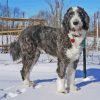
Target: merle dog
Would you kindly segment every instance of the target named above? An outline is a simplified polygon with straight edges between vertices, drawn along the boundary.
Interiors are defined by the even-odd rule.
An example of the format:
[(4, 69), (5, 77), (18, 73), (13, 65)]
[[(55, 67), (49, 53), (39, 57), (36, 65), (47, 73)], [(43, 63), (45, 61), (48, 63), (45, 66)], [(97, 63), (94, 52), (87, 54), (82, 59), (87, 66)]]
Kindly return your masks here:
[(23, 30), (18, 39), (18, 40), (10, 44), (10, 52), (13, 58), (13, 60), (16, 60), (22, 57), (22, 61), (23, 67), (21, 71), (22, 79), (24, 80), (25, 84), (30, 85), (28, 86), (32, 85), (32, 84), (29, 78), (30, 72), (35, 64), (37, 62), (40, 55), (41, 51), (45, 51), (46, 53), (51, 55), (57, 57), (58, 61), (57, 74), (58, 74), (57, 85), (57, 91), (63, 93), (61, 92), (65, 92), (65, 75), (67, 72), (67, 86), (69, 91), (73, 91), (77, 90), (77, 89), (74, 82), (75, 74), (75, 70), (77, 66), (77, 64), (79, 60), (80, 55), (82, 51), (82, 45), (81, 45), (86, 35), (86, 31), (88, 30), (89, 26), (89, 17), (84, 9), (80, 7), (70, 7), (65, 14), (64, 17), (62, 24), (62, 29), (53, 28), (51, 27), (38, 25), (36, 26), (30, 26)]

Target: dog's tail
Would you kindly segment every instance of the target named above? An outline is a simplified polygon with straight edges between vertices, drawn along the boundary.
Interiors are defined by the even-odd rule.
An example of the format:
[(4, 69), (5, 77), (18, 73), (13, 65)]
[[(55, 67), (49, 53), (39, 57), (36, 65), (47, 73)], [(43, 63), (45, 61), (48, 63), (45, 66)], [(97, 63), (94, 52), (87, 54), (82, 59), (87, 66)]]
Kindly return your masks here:
[(21, 50), (20, 45), (18, 41), (15, 41), (11, 43), (10, 46), (10, 55), (12, 56), (13, 60), (14, 61), (18, 60), (21, 56)]

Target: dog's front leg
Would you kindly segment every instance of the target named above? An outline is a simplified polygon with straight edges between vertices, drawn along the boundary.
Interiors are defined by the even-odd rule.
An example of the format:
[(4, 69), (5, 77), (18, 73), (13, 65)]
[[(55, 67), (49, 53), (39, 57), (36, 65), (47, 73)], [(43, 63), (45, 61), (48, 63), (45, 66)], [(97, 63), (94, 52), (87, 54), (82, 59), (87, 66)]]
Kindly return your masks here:
[(76, 61), (74, 62), (69, 64), (67, 68), (67, 87), (68, 91), (73, 92), (78, 90), (75, 84), (75, 73), (78, 61)]
[(71, 65), (70, 68), (68, 65), (67, 72), (67, 88), (69, 93), (69, 91), (72, 92), (77, 90), (77, 87), (75, 85), (75, 69), (73, 69)]
[(57, 83), (57, 92), (64, 93), (65, 93), (65, 77), (66, 67), (63, 61), (59, 59), (58, 60), (58, 65), (57, 72), (58, 76)]
[(58, 75), (57, 82), (57, 92), (61, 93), (65, 93), (65, 79), (64, 78), (60, 78)]

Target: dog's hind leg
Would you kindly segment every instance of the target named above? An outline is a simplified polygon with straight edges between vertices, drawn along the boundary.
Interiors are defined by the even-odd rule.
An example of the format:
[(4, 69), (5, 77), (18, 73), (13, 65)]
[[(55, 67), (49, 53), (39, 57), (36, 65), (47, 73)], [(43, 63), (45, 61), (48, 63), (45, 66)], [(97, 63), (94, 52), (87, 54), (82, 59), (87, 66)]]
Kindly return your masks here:
[(23, 53), (22, 59), (23, 67), (21, 71), (21, 75), (24, 82), (24, 84), (30, 86), (35, 84), (32, 84), (31, 80), (30, 82), (30, 71), (31, 71), (33, 66), (34, 66), (38, 59), (40, 55), (40, 51), (39, 50), (35, 50), (37, 51), (28, 52), (24, 54)]
[(65, 77), (66, 67), (64, 61), (59, 59), (58, 57), (58, 65), (57, 72), (58, 76), (57, 83), (57, 92), (64, 93), (65, 93)]

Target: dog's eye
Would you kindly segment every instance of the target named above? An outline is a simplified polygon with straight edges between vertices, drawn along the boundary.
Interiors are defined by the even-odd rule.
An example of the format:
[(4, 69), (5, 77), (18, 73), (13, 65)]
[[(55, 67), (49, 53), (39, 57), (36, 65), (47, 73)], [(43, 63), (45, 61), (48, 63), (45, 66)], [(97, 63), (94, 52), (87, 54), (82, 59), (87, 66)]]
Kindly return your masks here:
[(85, 15), (81, 12), (78, 12), (80, 16), (84, 16)]
[(75, 12), (69, 12), (69, 14), (71, 17), (74, 13)]

